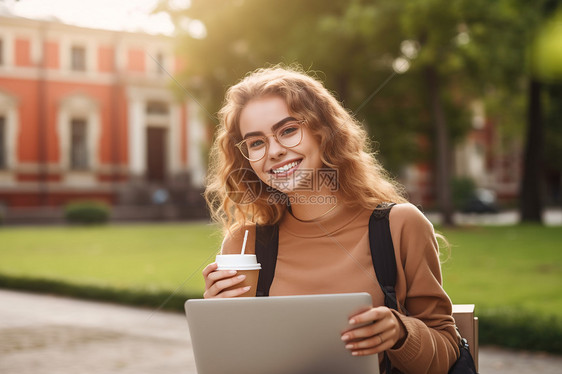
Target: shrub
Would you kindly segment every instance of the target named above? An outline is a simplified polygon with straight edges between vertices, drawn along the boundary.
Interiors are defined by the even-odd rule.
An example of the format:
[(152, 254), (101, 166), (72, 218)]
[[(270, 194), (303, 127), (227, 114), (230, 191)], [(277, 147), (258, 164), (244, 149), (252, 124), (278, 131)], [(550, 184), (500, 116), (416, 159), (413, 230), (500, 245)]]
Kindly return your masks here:
[(78, 224), (98, 224), (105, 223), (109, 220), (110, 214), (110, 208), (107, 204), (95, 201), (86, 201), (82, 202), (69, 203), (65, 208), (65, 218), (68, 222)]
[(514, 349), (522, 349), (548, 352), (558, 354), (562, 354), (562, 321), (559, 317), (542, 315), (535, 312), (519, 310), (515, 310), (507, 308), (486, 310), (477, 313), (479, 318), (479, 344), (484, 345), (497, 345)]
[(469, 178), (464, 177), (462, 178), (457, 178), (453, 179), (452, 184), (452, 189), (453, 205), (457, 210), (461, 210), (474, 195), (476, 187), (475, 182)]
[(38, 293), (45, 293), (68, 296), (83, 299), (105, 301), (150, 308), (154, 310), (164, 310), (182, 312), (184, 311), (184, 304), (187, 299), (198, 298), (202, 298), (202, 294), (172, 292), (167, 290), (123, 289), (109, 286), (81, 285), (59, 280), (36, 278), (20, 277), (0, 274), (0, 287), (8, 289), (27, 291)]

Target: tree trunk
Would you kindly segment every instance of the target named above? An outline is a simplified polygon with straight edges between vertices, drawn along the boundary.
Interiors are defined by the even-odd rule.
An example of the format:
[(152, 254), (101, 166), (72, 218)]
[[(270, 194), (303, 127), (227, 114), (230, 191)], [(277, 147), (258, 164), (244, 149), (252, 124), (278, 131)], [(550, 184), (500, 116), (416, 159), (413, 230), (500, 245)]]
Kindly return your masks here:
[(437, 184), (436, 188), (440, 211), (443, 219), (443, 224), (449, 226), (453, 225), (453, 209), (450, 182), (451, 178), (450, 165), (450, 152), (449, 135), (445, 117), (444, 109), (441, 101), (440, 94), (439, 77), (434, 67), (428, 67), (426, 70), (426, 77), (429, 96), (435, 129), (436, 143), (436, 157), (435, 164), (436, 180)]
[(541, 83), (532, 78), (529, 87), (529, 99), (527, 131), (526, 143), (524, 157), (523, 174), (520, 191), (520, 209), (521, 221), (526, 222), (535, 222), (542, 223), (542, 215), (543, 205), (541, 197), (542, 175), (542, 154), (544, 142), (543, 128), (541, 108)]

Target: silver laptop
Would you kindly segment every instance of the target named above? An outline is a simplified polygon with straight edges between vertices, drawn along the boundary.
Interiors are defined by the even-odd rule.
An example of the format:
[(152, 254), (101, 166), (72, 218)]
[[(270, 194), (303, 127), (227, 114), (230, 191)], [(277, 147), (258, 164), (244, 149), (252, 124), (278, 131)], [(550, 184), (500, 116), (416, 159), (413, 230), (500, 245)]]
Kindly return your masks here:
[(348, 328), (348, 320), (350, 316), (371, 306), (372, 300), (368, 293), (351, 293), (345, 294), (219, 299), (204, 299), (188, 300), (185, 306), (198, 374), (379, 374), (379, 363), (377, 355), (355, 357), (344, 347), (344, 343), (341, 339), (341, 333)]

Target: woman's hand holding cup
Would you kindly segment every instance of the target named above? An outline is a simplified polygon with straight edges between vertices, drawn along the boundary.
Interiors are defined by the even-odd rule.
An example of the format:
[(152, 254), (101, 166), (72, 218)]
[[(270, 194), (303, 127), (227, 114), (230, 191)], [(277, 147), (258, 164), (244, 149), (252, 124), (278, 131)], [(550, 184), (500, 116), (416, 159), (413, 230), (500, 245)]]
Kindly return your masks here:
[(226, 298), (237, 297), (242, 295), (250, 290), (251, 286), (239, 287), (235, 287), (244, 281), (247, 277), (243, 274), (237, 275), (239, 273), (235, 270), (217, 270), (219, 265), (215, 262), (208, 265), (203, 271), (203, 276), (205, 280), (205, 287), (204, 298)]
[(247, 296), (251, 297), (256, 295), (258, 278), (261, 265), (257, 263), (256, 256), (252, 254), (231, 254), (227, 255), (217, 255), (216, 262), (209, 265), (203, 270), (203, 274), (205, 281), (205, 289), (204, 298), (225, 298), (243, 296)]

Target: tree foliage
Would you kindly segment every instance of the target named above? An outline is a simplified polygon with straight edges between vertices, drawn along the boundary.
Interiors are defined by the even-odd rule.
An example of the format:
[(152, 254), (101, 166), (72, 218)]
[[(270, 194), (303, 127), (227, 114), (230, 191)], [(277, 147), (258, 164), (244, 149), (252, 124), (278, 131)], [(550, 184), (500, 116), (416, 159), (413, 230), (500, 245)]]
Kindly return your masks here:
[[(212, 114), (219, 108), (226, 88), (254, 69), (280, 63), (289, 64), (296, 63), (317, 74), (351, 112), (366, 124), (372, 138), (379, 143), (380, 156), (386, 167), (397, 173), (402, 166), (417, 160), (451, 160), (453, 145), (464, 138), (471, 125), (470, 105), (475, 99), (484, 100), (491, 117), (502, 132), (519, 137), (523, 127), (524, 95), (530, 70), (528, 48), (543, 17), (543, 7), (549, 0), (526, 1), (522, 0), (413, 0), (391, 1), (343, 0), (274, 1), (248, 0), (192, 0), (190, 8), (180, 11), (169, 10), (179, 28), (197, 20), (206, 26), (206, 38), (195, 38), (185, 32), (179, 44), (187, 62), (182, 81), (202, 102)], [(450, 182), (450, 165), (436, 163), (441, 185), (444, 189)]]

